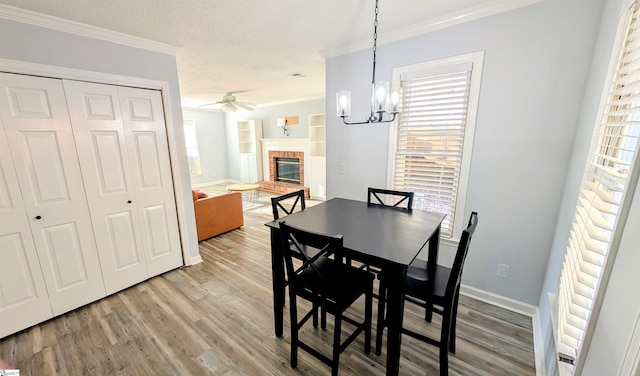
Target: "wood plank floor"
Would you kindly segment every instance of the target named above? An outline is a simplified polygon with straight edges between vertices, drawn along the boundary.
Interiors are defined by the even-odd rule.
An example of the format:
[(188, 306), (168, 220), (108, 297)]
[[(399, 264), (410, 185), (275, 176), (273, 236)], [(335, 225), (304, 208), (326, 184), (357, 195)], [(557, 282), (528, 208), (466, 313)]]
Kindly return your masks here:
[[(297, 369), (291, 369), (289, 363), (289, 329), (287, 312), (283, 338), (275, 337), (273, 328), (269, 244), (269, 231), (263, 224), (271, 219), (269, 215), (256, 212), (245, 212), (245, 227), (199, 243), (203, 260), (200, 264), (168, 272), (101, 300), (0, 340), (0, 358), (21, 371), (22, 375), (327, 375), (330, 368), (301, 350)], [(461, 297), (458, 320), (457, 353), (450, 356), (450, 375), (535, 375), (531, 319), (466, 297)], [(404, 336), (402, 342), (401, 375), (438, 375), (437, 348)], [(384, 375), (386, 356), (364, 355), (362, 334), (340, 357), (340, 375)], [(420, 310), (408, 304), (405, 310), (405, 325), (435, 335), (440, 327), (437, 318), (432, 325), (425, 323)], [(332, 320), (329, 315), (327, 331), (310, 327), (300, 335), (330, 355)], [(356, 307), (351, 314), (361, 315)], [(361, 308), (363, 301), (355, 304)]]

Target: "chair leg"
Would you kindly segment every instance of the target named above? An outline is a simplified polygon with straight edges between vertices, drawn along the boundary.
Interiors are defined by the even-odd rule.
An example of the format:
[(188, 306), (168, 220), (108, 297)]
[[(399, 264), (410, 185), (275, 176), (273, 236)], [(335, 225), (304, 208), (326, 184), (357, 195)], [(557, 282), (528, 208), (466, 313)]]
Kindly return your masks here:
[(455, 293), (452, 309), (452, 316), (450, 328), (449, 349), (451, 353), (455, 354), (456, 336), (457, 309), (458, 306), (459, 290)]
[(428, 302), (425, 308), (425, 321), (429, 323), (433, 322), (432, 321), (433, 311), (433, 305), (429, 303)]
[(440, 340), (439, 353), (440, 372), (440, 376), (448, 376), (448, 365), (449, 343), (450, 336), (452, 324), (452, 317), (453, 313), (451, 307), (443, 307), (442, 324)]
[(326, 330), (327, 315), (326, 310), (324, 307), (321, 307), (321, 328), (325, 330)]
[(379, 357), (381, 354), (381, 350), (383, 334), (385, 323), (385, 314), (386, 292), (386, 286), (380, 281), (379, 288), (378, 308), (377, 315), (376, 339), (375, 350), (375, 354)]
[(297, 367), (298, 349), (298, 333), (299, 327), (297, 317), (297, 307), (296, 300), (295, 296), (290, 296), (290, 316), (291, 338), (291, 357), (290, 361), (292, 369)]
[(318, 304), (315, 302), (313, 302), (312, 305), (313, 314), (312, 318), (313, 322), (313, 327), (316, 328), (318, 327), (318, 314), (319, 304)]
[(332, 365), (331, 363), (332, 372), (332, 376), (337, 376), (339, 368), (339, 362), (341, 342), (341, 333), (342, 319), (342, 315), (336, 312), (335, 319), (334, 333), (333, 350)]
[(371, 338), (372, 316), (372, 306), (373, 302), (372, 289), (366, 294), (365, 303), (365, 324), (364, 322), (365, 328), (365, 354), (369, 355), (371, 352)]

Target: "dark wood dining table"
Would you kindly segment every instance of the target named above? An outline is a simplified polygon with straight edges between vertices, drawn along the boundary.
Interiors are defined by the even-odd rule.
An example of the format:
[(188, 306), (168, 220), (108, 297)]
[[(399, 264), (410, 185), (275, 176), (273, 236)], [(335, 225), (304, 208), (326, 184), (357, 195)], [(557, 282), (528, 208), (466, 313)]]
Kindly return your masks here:
[(398, 375), (399, 366), (404, 304), (404, 282), (408, 266), (428, 243), (428, 267), (435, 267), (437, 260), (440, 229), (445, 214), (416, 210), (407, 211), (370, 205), (365, 202), (340, 198), (334, 198), (266, 224), (271, 230), (271, 246), (275, 335), (281, 337), (283, 333), (283, 312), (285, 301), (285, 277), (283, 252), (280, 246), (279, 223), (283, 221), (292, 226), (309, 231), (330, 235), (343, 235), (344, 256), (353, 260), (372, 265), (384, 270), (388, 278), (387, 315), (388, 325), (386, 375)]

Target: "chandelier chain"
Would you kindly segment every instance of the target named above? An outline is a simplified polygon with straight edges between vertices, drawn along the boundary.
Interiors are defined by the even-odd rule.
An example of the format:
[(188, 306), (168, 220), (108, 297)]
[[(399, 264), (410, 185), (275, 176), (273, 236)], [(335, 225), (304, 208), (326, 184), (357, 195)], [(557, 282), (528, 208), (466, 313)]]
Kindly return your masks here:
[(375, 5), (374, 31), (373, 34), (373, 46), (372, 50), (373, 54), (373, 59), (372, 80), (372, 85), (375, 84), (376, 59), (377, 43), (377, 36), (378, 18), (379, 8), (378, 4), (378, 0), (376, 0)]

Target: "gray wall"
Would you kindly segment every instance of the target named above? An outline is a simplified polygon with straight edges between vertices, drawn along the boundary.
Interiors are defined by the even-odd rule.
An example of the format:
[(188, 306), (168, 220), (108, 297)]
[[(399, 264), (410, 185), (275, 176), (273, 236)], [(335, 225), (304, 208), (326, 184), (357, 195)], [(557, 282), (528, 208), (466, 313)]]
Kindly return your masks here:
[[(178, 187), (190, 187), (188, 167), (184, 145), (184, 137), (176, 61), (174, 56), (126, 46), (29, 25), (0, 18), (0, 58), (61, 67), (162, 81), (168, 81), (172, 119), (166, 119), (173, 124), (175, 131), (175, 143), (179, 162), (177, 180)], [(187, 231), (190, 257), (198, 257), (197, 239), (195, 228), (195, 221), (190, 191), (186, 189), (176, 192), (186, 204), (177, 206), (186, 222)]]
[[(259, 107), (250, 112), (239, 110), (237, 112), (225, 114), (225, 123), (227, 134), (228, 165), (229, 179), (240, 180), (239, 163), (239, 157), (237, 133), (237, 121), (250, 120), (262, 120), (263, 130), (263, 138), (308, 138), (309, 134), (308, 129), (308, 116), (314, 114), (325, 113), (325, 99), (319, 99), (317, 100), (305, 101), (271, 106)], [(289, 136), (284, 136), (282, 127), (276, 127), (276, 119), (282, 117), (289, 117), (292, 116), (298, 116), (298, 124), (289, 128)]]
[(224, 113), (211, 111), (202, 111), (187, 109), (183, 109), (183, 118), (186, 120), (191, 119), (195, 120), (198, 136), (198, 142), (200, 158), (201, 171), (201, 175), (191, 177), (191, 185), (195, 185), (228, 179), (227, 154), (227, 140)]
[[(538, 304), (562, 196), (587, 74), (589, 68), (603, 1), (549, 0), (540, 3), (407, 39), (379, 46), (377, 64), (378, 80), (390, 80), (392, 68), (481, 50), (485, 50), (485, 57), (466, 211), (479, 211), (479, 227), (466, 263), (463, 284), (533, 305)], [(327, 123), (327, 197), (339, 196), (363, 199), (367, 186), (385, 186), (387, 173), (388, 125), (344, 127), (328, 110)], [(371, 63), (370, 50), (327, 59), (327, 109), (335, 108), (335, 91), (352, 90), (354, 120), (365, 118), (368, 107), (368, 67)], [(497, 263), (510, 264), (509, 279), (496, 278)], [(441, 262), (452, 258), (453, 248), (441, 247)], [(338, 175), (339, 163), (345, 163), (346, 175)]]

